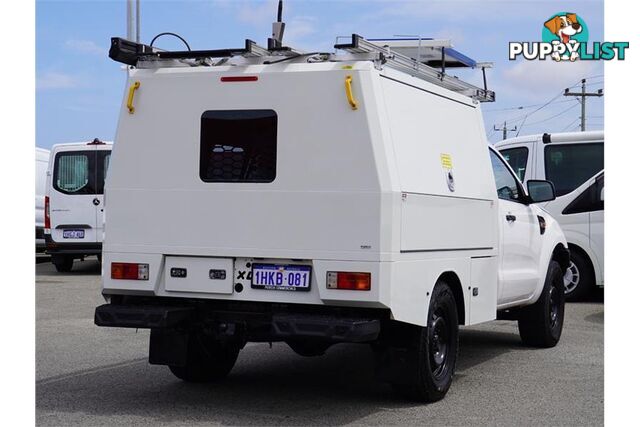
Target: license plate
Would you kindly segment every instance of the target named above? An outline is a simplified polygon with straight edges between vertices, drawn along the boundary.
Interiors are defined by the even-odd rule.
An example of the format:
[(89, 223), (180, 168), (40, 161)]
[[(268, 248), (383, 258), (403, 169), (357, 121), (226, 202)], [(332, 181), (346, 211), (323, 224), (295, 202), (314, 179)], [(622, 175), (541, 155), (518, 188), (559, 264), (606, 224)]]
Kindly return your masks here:
[(297, 265), (252, 264), (252, 278), (251, 287), (255, 289), (281, 290), (290, 291), (308, 291), (310, 287), (311, 275), (311, 266)]
[(68, 239), (80, 239), (84, 238), (84, 230), (63, 230), (63, 238)]

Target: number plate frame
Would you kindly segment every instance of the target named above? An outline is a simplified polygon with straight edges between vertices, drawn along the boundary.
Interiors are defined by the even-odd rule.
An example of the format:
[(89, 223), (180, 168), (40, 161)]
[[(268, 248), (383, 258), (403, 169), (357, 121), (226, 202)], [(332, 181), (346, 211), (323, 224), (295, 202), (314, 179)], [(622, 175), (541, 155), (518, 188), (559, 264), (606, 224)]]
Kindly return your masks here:
[[(307, 292), (311, 289), (312, 268), (308, 265), (290, 264), (269, 264), (253, 263), (251, 273), (251, 288), (256, 289), (290, 291)], [(296, 273), (306, 273), (306, 286), (302, 285), (288, 285), (289, 275)], [(256, 275), (260, 272), (264, 272), (267, 276), (266, 277)], [(273, 283), (257, 283), (257, 282), (271, 281)], [(278, 273), (281, 273), (280, 279), (278, 279)], [(273, 276), (269, 274), (273, 272)], [(295, 281), (295, 276), (292, 277)]]
[(85, 236), (85, 230), (79, 229), (70, 229), (66, 230), (63, 230), (63, 238), (66, 239), (83, 239)]

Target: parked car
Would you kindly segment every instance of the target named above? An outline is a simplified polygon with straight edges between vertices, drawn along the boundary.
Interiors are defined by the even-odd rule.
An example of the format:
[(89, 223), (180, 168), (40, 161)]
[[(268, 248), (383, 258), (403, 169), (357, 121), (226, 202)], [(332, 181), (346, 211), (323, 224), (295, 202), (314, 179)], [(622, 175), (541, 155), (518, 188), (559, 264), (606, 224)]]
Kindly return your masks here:
[[(604, 169), (604, 133), (600, 131), (559, 133), (523, 136), (502, 141), (495, 145), (522, 180), (537, 179), (545, 179), (554, 183), (558, 200), (544, 204), (545, 209), (561, 216), (556, 216), (562, 227), (572, 230), (566, 234), (571, 254), (571, 264), (565, 281), (567, 298), (572, 300), (583, 299), (595, 286), (604, 287), (604, 245), (603, 232), (604, 202), (598, 204), (598, 208), (593, 214), (569, 215), (562, 214), (562, 208), (581, 193), (577, 188), (588, 187), (594, 176)], [(587, 232), (592, 225), (594, 232)], [(604, 173), (600, 181), (604, 183)]]
[(82, 259), (89, 255), (96, 255), (101, 259), (103, 235), (104, 214), (103, 197), (104, 185), (113, 144), (95, 139), (88, 143), (68, 143), (54, 145), (51, 152), (45, 202), (45, 235), (47, 252), (51, 255), (53, 264), (59, 272), (71, 271), (74, 259)]
[(35, 180), (36, 184), (35, 191), (35, 244), (36, 252), (44, 252), (46, 247), (45, 243), (44, 234), (45, 201), (46, 183), (47, 176), (46, 175), (49, 159), (50, 152), (47, 149), (36, 147), (35, 152), (35, 169), (36, 175)]
[(575, 298), (582, 298), (596, 285), (602, 287), (604, 274), (604, 170), (585, 181), (579, 188), (542, 206), (559, 222), (572, 249), (571, 256), (572, 261), (565, 274), (565, 285), (569, 295)]
[(490, 93), (397, 54), (353, 34), (351, 43), (335, 46), (350, 55), (281, 56), (288, 54), (254, 49), (250, 40), (245, 50), (221, 50), (214, 54), (229, 57), (213, 66), (199, 57), (212, 52), (174, 52), (148, 57), (151, 48), (114, 38), (109, 56), (130, 64), (128, 85), (121, 111), (106, 194), (108, 214), (104, 243), (103, 294), (108, 303), (96, 308), (95, 323), (100, 326), (150, 329), (149, 363), (167, 365), (175, 376), (186, 381), (215, 381), (228, 375), (246, 341), (284, 341), (300, 356), (317, 356), (338, 342), (372, 343), (375, 348), (380, 377), (414, 400), (433, 401), (443, 398), (451, 385), (457, 357), (459, 325), (472, 325), (500, 318), (518, 320), (521, 339), (530, 346), (553, 347), (560, 340), (564, 313), (563, 275), (570, 261), (565, 239), (558, 222), (536, 204), (555, 198), (551, 182), (530, 180), (527, 191), (498, 152), (487, 146), (478, 99), (492, 100)]

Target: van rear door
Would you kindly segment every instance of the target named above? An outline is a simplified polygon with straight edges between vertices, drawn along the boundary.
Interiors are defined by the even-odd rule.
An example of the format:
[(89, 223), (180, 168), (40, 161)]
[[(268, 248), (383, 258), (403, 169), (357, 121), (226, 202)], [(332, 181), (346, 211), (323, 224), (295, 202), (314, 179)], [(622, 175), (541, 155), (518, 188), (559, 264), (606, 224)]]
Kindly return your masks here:
[(96, 205), (101, 204), (101, 200), (97, 198), (97, 151), (95, 145), (87, 145), (69, 150), (60, 150), (55, 153), (51, 183), (50, 200), (51, 236), (53, 241), (60, 243), (97, 243), (97, 228)]

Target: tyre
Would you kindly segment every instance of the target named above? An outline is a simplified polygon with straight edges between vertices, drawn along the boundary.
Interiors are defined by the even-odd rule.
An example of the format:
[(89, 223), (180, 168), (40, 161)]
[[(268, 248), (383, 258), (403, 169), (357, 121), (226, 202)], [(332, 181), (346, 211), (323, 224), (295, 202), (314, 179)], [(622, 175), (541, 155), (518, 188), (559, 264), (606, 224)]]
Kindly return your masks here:
[(412, 327), (412, 333), (408, 334), (409, 339), (407, 356), (403, 362), (409, 365), (408, 381), (403, 383), (392, 383), (395, 390), (412, 400), (423, 402), (434, 402), (440, 400), (445, 396), (451, 385), (457, 359), (458, 347), (458, 320), (457, 307), (454, 295), (449, 286), (443, 282), (438, 282), (434, 288), (429, 306), (427, 327)]
[(570, 265), (564, 274), (565, 296), (568, 301), (575, 301), (585, 299), (594, 288), (595, 281), (593, 269), (590, 260), (579, 252), (572, 250), (570, 256)]
[(73, 267), (73, 258), (69, 256), (57, 256), (52, 258), (52, 262), (58, 272), (70, 272)]
[(236, 361), (240, 350), (239, 346), (232, 344), (224, 344), (217, 341), (213, 338), (200, 332), (191, 332), (188, 338), (187, 351), (187, 361), (185, 366), (169, 366), (170, 371), (178, 378), (187, 382), (211, 382), (225, 378), (229, 373), (233, 367)]
[(285, 342), (294, 352), (301, 356), (307, 357), (311, 357), (324, 355), (326, 351), (332, 344), (329, 343), (318, 341), (289, 340)]
[(536, 347), (547, 348), (554, 347), (558, 342), (562, 332), (564, 317), (565, 300), (563, 274), (559, 264), (552, 260), (549, 265), (542, 293), (535, 304), (523, 308), (519, 314), (518, 323), (519, 330), (522, 341), (527, 345)]

